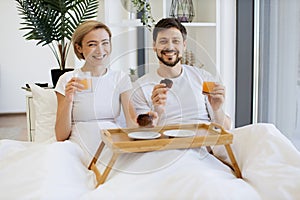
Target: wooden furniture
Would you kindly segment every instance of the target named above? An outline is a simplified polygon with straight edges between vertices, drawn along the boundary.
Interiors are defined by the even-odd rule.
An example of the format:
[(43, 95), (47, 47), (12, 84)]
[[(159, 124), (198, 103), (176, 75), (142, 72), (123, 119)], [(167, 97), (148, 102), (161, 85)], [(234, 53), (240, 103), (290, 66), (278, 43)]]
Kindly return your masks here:
[[(213, 154), (211, 146), (218, 145), (224, 145), (231, 162), (232, 163), (222, 162), (230, 167), (234, 171), (237, 178), (242, 178), (242, 174), (236, 161), (230, 145), (233, 140), (233, 135), (223, 129), (220, 125), (213, 123), (209, 124), (195, 124), (175, 125), (171, 125), (162, 127), (148, 128), (122, 129), (109, 129), (101, 131), (102, 142), (100, 144), (88, 168), (94, 171), (98, 183), (96, 187), (104, 183), (112, 168), (119, 155), (123, 153), (158, 151), (174, 149), (180, 149), (197, 148), (202, 146), (206, 146), (209, 152)], [(96, 165), (98, 159), (105, 145), (107, 145), (113, 152), (113, 154), (102, 175)], [(156, 139), (144, 140), (134, 140), (128, 137), (128, 133), (134, 132), (136, 131), (152, 131), (161, 133), (160, 137)], [(192, 137), (177, 138), (171, 138), (163, 135), (163, 132), (169, 130), (179, 130), (177, 129), (186, 130), (191, 130), (196, 132), (196, 135)]]
[(27, 133), (28, 141), (34, 141), (35, 129), (35, 121), (36, 117), (35, 116), (35, 112), (33, 102), (33, 98), (32, 93), (28, 91), (28, 94), (26, 94), (26, 113), (27, 129)]

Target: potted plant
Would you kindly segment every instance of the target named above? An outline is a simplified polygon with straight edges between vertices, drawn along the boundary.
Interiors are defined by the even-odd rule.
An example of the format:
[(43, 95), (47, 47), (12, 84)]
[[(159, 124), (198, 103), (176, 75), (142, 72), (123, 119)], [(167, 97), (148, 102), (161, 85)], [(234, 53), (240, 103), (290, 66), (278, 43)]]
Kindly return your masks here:
[(79, 24), (88, 19), (96, 17), (99, 5), (98, 0), (14, 0), (16, 1), (19, 14), (23, 20), (21, 30), (27, 30), (28, 32), (22, 36), (27, 40), (38, 40), (37, 45), (41, 45), (43, 46), (48, 45), (51, 49), (60, 68), (51, 70), (53, 86), (55, 86), (60, 75), (67, 71), (74, 70), (66, 68), (66, 60), (68, 55), (70, 44), (70, 40), (74, 31)]
[(151, 31), (152, 26), (155, 21), (152, 15), (151, 10), (151, 6), (149, 1), (147, 0), (121, 0), (123, 7), (127, 10), (132, 13), (141, 13), (141, 15), (140, 19), (142, 23), (147, 29)]
[(151, 29), (152, 26), (155, 21), (152, 15), (151, 10), (151, 6), (149, 1), (147, 0), (131, 0), (134, 5), (137, 9), (138, 12), (142, 12), (141, 21), (147, 28)]

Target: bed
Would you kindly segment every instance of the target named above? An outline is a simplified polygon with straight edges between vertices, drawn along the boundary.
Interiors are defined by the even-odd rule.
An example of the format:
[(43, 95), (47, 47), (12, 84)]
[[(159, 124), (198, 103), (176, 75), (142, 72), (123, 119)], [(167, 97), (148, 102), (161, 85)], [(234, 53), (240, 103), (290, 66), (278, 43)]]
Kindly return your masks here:
[[(142, 153), (122, 154), (116, 162), (105, 183), (96, 187), (97, 182), (93, 171), (87, 169), (87, 164), (96, 149), (91, 150), (87, 157), (87, 152), (76, 141), (70, 140), (63, 142), (55, 142), (54, 135), (55, 111), (56, 111), (55, 96), (53, 90), (47, 90), (33, 86), (32, 91), (36, 113), (36, 121), (35, 142), (26, 142), (10, 140), (0, 140), (0, 199), (81, 199), (85, 200), (98, 199), (206, 199), (252, 199), (300, 199), (300, 154), (290, 141), (272, 124), (254, 124), (234, 129), (229, 131), (234, 135), (232, 148), (243, 177), (242, 179), (236, 177), (232, 170), (214, 156), (208, 153), (205, 148), (200, 148), (184, 150), (170, 150)], [(111, 153), (109, 148), (105, 148), (97, 163), (98, 169), (103, 170)], [(216, 146), (212, 149), (218, 156), (228, 160), (222, 146)], [(96, 123), (83, 123), (81, 128), (87, 130), (94, 127)], [(99, 141), (96, 141), (93, 148), (97, 147), (101, 139), (99, 133)]]

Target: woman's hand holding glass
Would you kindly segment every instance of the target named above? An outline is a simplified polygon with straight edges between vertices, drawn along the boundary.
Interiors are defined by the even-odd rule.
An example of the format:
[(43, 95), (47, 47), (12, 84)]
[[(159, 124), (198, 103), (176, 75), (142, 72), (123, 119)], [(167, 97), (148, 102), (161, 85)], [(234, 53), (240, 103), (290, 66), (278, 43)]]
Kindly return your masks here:
[(92, 92), (92, 81), (91, 72), (78, 72), (80, 73), (75, 73), (71, 80), (66, 84), (65, 91), (65, 96), (69, 101), (73, 101), (75, 93), (78, 92)]
[(70, 101), (71, 102), (73, 101), (75, 93), (77, 92), (75, 91), (80, 91), (84, 90), (85, 86), (84, 84), (81, 84), (81, 78), (77, 77), (72, 77), (72, 79), (71, 80), (67, 82), (65, 89), (65, 96), (66, 100)]

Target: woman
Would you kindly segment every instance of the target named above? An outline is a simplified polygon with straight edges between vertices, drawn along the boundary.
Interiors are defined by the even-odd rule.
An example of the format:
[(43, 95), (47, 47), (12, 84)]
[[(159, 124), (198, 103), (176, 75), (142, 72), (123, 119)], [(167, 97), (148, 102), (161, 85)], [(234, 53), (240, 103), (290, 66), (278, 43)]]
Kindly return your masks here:
[[(87, 147), (91, 148), (87, 143), (96, 138), (95, 134), (100, 136), (99, 130), (102, 128), (113, 128), (117, 127), (117, 118), (120, 116), (121, 104), (122, 106), (127, 126), (135, 126), (136, 117), (134, 109), (129, 100), (129, 92), (132, 86), (128, 75), (120, 71), (114, 71), (108, 68), (110, 54), (112, 50), (111, 41), (111, 32), (105, 24), (93, 20), (82, 23), (75, 31), (72, 38), (74, 50), (77, 57), (86, 61), (80, 69), (76, 69), (72, 72), (67, 72), (61, 76), (55, 88), (58, 104), (55, 129), (57, 141), (63, 141), (69, 139), (74, 140)], [(80, 79), (77, 75), (85, 72), (91, 72), (92, 78), (92, 92), (83, 92), (85, 86), (81, 84)], [(91, 138), (86, 138), (88, 134)]]

